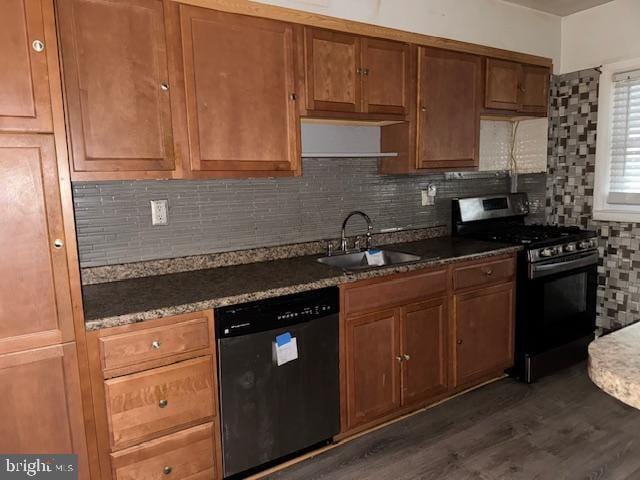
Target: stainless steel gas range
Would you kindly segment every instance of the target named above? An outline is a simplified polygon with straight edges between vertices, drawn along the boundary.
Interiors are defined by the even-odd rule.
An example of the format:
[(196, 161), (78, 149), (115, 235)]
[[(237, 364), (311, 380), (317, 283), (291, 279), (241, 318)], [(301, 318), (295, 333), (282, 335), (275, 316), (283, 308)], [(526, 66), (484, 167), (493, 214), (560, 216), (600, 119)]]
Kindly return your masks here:
[(577, 227), (563, 227), (551, 225), (526, 224), (525, 220), (529, 212), (527, 195), (523, 192), (503, 195), (454, 199), (452, 207), (453, 221), (453, 235), (523, 245), (523, 251), (519, 254), (518, 267), (516, 313), (515, 366), (508, 373), (527, 382), (533, 382), (540, 377), (586, 358), (588, 344), (594, 339), (596, 309), (597, 271), (598, 256), (595, 232), (583, 230)]

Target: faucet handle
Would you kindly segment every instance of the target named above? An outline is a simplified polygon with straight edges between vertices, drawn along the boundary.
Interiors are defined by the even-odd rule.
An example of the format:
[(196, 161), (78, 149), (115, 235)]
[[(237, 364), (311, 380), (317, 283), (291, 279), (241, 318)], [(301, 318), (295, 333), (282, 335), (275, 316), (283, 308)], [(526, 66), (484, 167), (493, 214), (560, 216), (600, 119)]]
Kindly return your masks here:
[(334, 247), (332, 240), (327, 240), (326, 243), (326, 248), (327, 256), (331, 256), (333, 255)]
[(361, 251), (361, 245), (362, 241), (361, 236), (356, 236), (354, 240), (354, 250), (359, 251)]

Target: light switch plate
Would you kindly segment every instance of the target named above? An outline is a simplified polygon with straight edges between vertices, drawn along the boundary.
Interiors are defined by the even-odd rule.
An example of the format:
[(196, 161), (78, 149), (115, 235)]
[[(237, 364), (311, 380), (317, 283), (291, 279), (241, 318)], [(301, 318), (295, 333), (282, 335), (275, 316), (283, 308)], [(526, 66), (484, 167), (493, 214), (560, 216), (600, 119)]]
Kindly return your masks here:
[(151, 205), (152, 225), (167, 225), (168, 221), (168, 202), (165, 198), (165, 200), (150, 200)]

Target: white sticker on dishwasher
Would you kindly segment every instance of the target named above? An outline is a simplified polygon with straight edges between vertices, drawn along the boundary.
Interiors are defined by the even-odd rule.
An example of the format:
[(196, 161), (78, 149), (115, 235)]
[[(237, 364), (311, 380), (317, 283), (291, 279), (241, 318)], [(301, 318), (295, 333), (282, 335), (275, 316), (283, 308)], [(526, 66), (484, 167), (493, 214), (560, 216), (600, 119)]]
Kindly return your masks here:
[(276, 337), (276, 340), (273, 345), (274, 360), (278, 367), (298, 358), (297, 339), (287, 332)]

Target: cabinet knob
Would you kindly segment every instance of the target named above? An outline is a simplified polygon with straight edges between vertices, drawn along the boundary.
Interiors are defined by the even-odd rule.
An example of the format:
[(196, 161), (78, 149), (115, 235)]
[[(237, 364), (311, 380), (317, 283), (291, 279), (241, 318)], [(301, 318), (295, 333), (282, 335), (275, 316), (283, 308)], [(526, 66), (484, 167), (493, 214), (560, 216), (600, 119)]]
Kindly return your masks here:
[(358, 67), (356, 70), (356, 73), (359, 75), (361, 75), (363, 71), (362, 68)]
[(32, 43), (32, 47), (34, 51), (39, 53), (44, 51), (45, 45), (44, 47), (44, 43), (40, 40), (34, 40)]
[(297, 94), (295, 93), (290, 93), (289, 95), (289, 99), (294, 101), (297, 100)]
[(459, 345), (462, 345), (463, 344), (463, 340), (462, 339), (458, 339), (456, 343)]
[(396, 356), (396, 360), (399, 362), (402, 362), (403, 361), (403, 357), (401, 356)]
[(172, 467), (168, 466), (165, 466), (163, 469), (163, 473), (166, 475), (168, 475), (172, 473)]
[(163, 91), (167, 91), (169, 90), (169, 86), (167, 82), (162, 82), (160, 85), (161, 90)]
[(424, 106), (421, 106), (420, 109), (421, 112), (426, 112), (427, 110), (428, 109)]
[(485, 271), (485, 275), (489, 276), (493, 275), (493, 271), (492, 269), (488, 269)]
[(526, 88), (522, 85), (519, 85), (518, 88), (520, 92), (524, 93), (526, 92)]
[(58, 238), (59, 239), (55, 239), (53, 243), (54, 248), (59, 249), (61, 249), (64, 245), (64, 244), (63, 240)]
[(410, 355), (406, 354), (404, 354), (403, 357), (404, 361), (409, 361), (411, 359)]
[(364, 76), (368, 76), (370, 72), (371, 71), (367, 68), (363, 69), (363, 72), (362, 72)]
[(160, 408), (164, 408), (167, 407), (168, 403), (168, 400), (164, 399), (161, 399), (158, 404)]
[(153, 349), (160, 349), (161, 345), (161, 342), (157, 340), (153, 340), (155, 341), (152, 341), (151, 345)]

